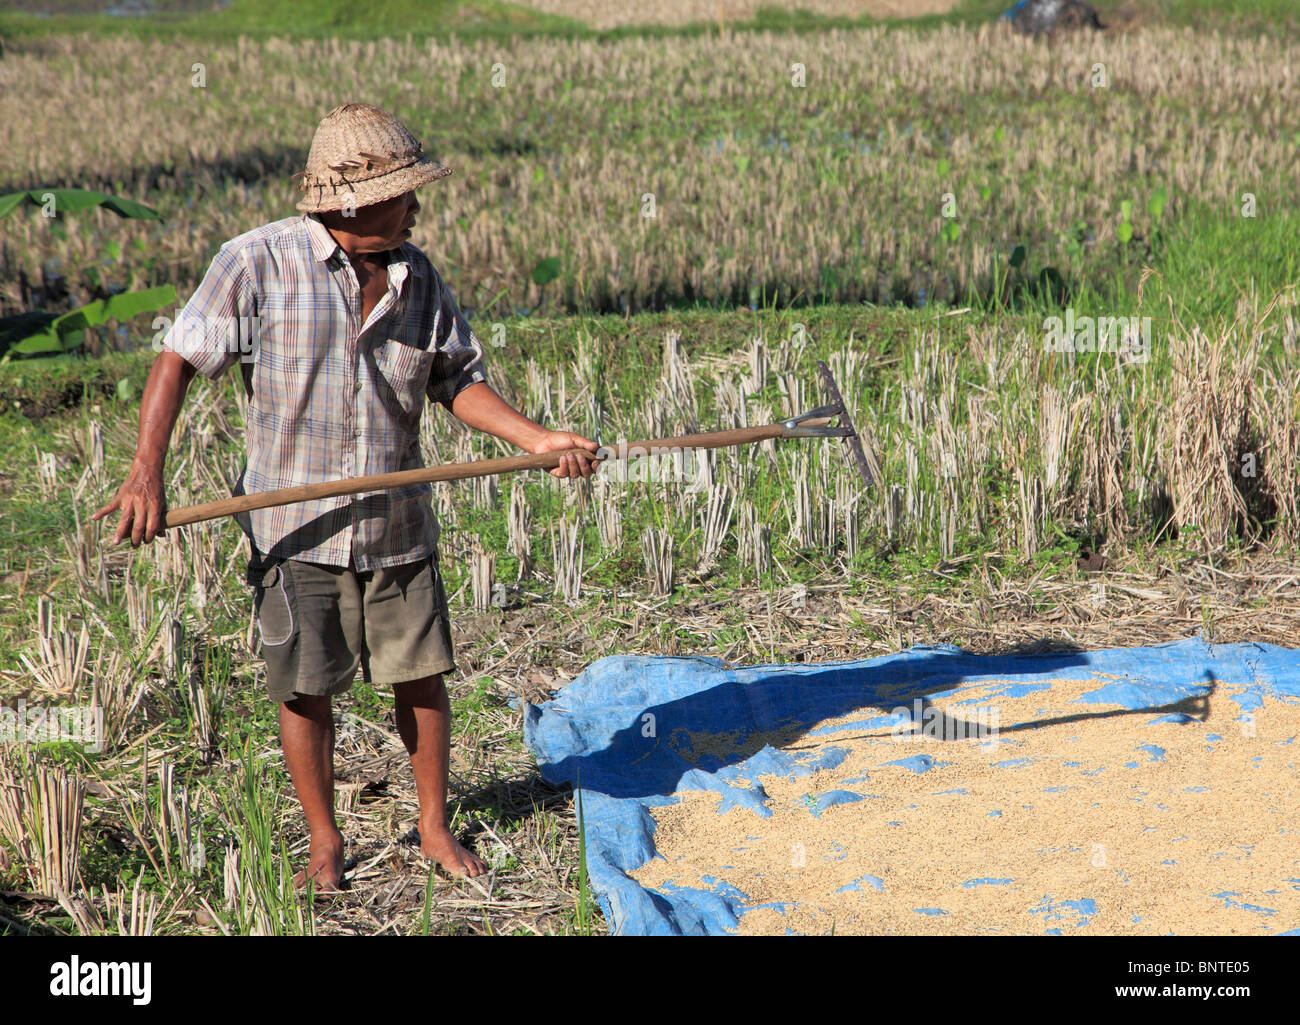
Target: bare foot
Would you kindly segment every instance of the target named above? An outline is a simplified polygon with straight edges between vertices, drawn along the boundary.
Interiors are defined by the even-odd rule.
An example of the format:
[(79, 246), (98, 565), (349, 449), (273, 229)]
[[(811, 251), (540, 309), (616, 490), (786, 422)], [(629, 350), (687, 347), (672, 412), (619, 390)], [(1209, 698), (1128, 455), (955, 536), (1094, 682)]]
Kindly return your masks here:
[(454, 878), (474, 878), (486, 873), (490, 870), (487, 863), (461, 845), (445, 825), (422, 823), (419, 829), (422, 854), (439, 864)]
[(305, 889), (308, 879), (312, 879), (316, 893), (330, 893), (339, 892), (344, 869), (343, 838), (339, 832), (319, 837), (312, 835), (308, 864), (306, 868), (296, 873), (294, 879), (295, 888)]

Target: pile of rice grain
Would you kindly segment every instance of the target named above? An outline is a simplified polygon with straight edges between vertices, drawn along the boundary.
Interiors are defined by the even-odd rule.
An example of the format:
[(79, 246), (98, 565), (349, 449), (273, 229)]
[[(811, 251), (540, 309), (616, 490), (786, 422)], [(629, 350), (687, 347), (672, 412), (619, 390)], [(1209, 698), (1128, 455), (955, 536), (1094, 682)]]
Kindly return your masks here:
[(1300, 706), (1267, 698), (1246, 722), (1240, 705), (1225, 696), (1185, 703), (1191, 721), (1161, 721), (1161, 712), (1071, 702), (1097, 683), (1057, 679), (1048, 690), (1010, 699), (1004, 681), (931, 702), (939, 710), (968, 721), (983, 692), (999, 712), (998, 732), (984, 739), (943, 741), (894, 736), (889, 729), (863, 730), (861, 714), (820, 723), (787, 749), (805, 755), (847, 748), (843, 762), (801, 778), (759, 776), (773, 814), (766, 819), (740, 807), (718, 815), (719, 794), (697, 791), (680, 793), (680, 803), (653, 809), (660, 855), (631, 875), (645, 887), (735, 887), (749, 898), (737, 930), (743, 934), (825, 933), (974, 934), (1259, 934), (1300, 928), (1300, 814), (1295, 767)]

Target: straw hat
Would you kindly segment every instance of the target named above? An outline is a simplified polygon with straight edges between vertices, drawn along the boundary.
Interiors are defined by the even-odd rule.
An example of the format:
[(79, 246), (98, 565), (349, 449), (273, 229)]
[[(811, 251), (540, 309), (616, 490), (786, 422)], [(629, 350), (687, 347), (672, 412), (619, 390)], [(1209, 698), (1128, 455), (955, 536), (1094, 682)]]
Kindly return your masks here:
[(322, 119), (313, 138), (305, 170), (298, 175), (304, 197), (296, 207), (306, 213), (339, 210), (346, 206), (361, 207), (391, 199), (430, 181), (450, 175), (453, 170), (436, 162), (423, 154), (421, 143), (393, 116), (380, 108), (364, 103), (350, 103), (335, 108)]

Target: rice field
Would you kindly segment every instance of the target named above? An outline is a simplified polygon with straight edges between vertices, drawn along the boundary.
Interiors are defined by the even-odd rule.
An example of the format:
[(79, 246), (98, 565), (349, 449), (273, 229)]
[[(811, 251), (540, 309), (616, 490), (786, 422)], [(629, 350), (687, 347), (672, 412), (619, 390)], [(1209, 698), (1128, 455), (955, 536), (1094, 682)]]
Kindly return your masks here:
[[(0, 188), (76, 185), (128, 194), (160, 210), (164, 221), (122, 223), (103, 213), (51, 226), (35, 207), (8, 217), (0, 260), (0, 313), (19, 312), (42, 300), (84, 301), (109, 289), (171, 283), (188, 295), (220, 242), (293, 210), (292, 174), (301, 168), (313, 126), (341, 95), (362, 96), (396, 111), (455, 174), (428, 191), (413, 240), (452, 272), (463, 307), (489, 319), (525, 312), (633, 312), (699, 303), (716, 306), (851, 302), (958, 303), (1094, 291), (1129, 297), (1143, 265), (1164, 258), (1168, 235), (1184, 220), (1237, 223), (1264, 239), (1300, 184), (1294, 149), (1300, 134), (1300, 82), (1276, 71), (1296, 62), (1295, 41), (1287, 36), (1205, 36), (1164, 27), (1047, 46), (990, 25), (912, 33), (881, 28), (799, 35), (749, 33), (661, 39), (472, 41), (242, 40), (238, 43), (58, 36), (25, 42), (0, 64)], [(550, 257), (559, 260), (558, 278), (540, 286), (531, 276)]]
[[(1035, 45), (994, 26), (594, 38), (314, 40), (45, 35), (15, 41), (0, 59), (0, 190), (73, 185), (125, 194), (158, 208), (161, 225), (91, 211), (51, 224), (31, 209), (0, 220), (0, 314), (70, 307), (118, 289), (170, 283), (187, 296), (221, 241), (292, 211), (291, 183), (316, 120), (347, 92), (394, 109), (456, 173), (426, 190), (415, 239), (450, 281), (486, 341), (491, 384), (529, 417), (610, 443), (773, 422), (819, 404), (815, 361), (830, 364), (870, 453), (877, 483), (865, 488), (834, 441), (787, 442), (638, 461), (578, 485), (524, 474), (434, 486), (457, 654), (451, 776), (452, 828), (493, 866), (473, 884), (435, 878), (411, 841), (417, 802), (387, 690), (360, 682), (337, 707), (339, 819), (355, 863), (346, 895), (301, 901), (290, 876), (306, 854), (307, 830), (285, 772), (242, 573), (247, 543), (228, 520), (193, 525), (139, 550), (106, 546), (113, 527), (88, 518), (117, 489), (134, 453), (148, 326), (130, 322), (89, 345), (103, 380), (32, 401), (39, 380), (63, 370), (20, 360), (0, 366), (0, 696), (8, 707), (89, 709), (101, 749), (66, 739), (0, 746), (0, 934), (555, 934), (601, 930), (583, 875), (572, 795), (542, 783), (520, 737), (520, 701), (543, 699), (604, 654), (712, 654), (739, 663), (865, 658), (922, 643), (953, 643), (979, 653), (1152, 643), (1187, 636), (1293, 644), (1300, 613), (1300, 331), (1289, 201), (1300, 181), (1293, 155), (1300, 129), (1291, 37), (1194, 33), (1158, 25), (1136, 32)], [(241, 467), (245, 399), (231, 376), (194, 385), (173, 434), (166, 479), (172, 508), (226, 496)], [(1053, 347), (1051, 317), (1142, 321), (1144, 359)], [(429, 464), (515, 454), (431, 408), (419, 441)], [(717, 20), (714, 3), (659, 5), (663, 20)], [(586, 17), (576, 0), (532, 0), (548, 13)], [(828, 15), (872, 1), (807, 0)], [(559, 278), (538, 285), (532, 271), (559, 257)], [(749, 9), (727, 0), (724, 23)]]

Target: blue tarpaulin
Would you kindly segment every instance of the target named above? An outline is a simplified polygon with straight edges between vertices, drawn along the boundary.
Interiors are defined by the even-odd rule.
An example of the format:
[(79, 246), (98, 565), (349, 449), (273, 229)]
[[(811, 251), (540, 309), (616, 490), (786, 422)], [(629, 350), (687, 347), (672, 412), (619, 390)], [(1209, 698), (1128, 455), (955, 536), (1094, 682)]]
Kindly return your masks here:
[[(1213, 693), (1234, 702), (1245, 718), (1267, 698), (1293, 702), (1300, 697), (1300, 651), (1254, 643), (1212, 645), (1195, 638), (1151, 647), (1027, 655), (977, 656), (948, 645), (915, 647), (902, 653), (862, 661), (734, 667), (716, 658), (619, 656), (597, 660), (550, 702), (525, 707), (524, 734), (544, 778), (555, 785), (577, 784), (582, 799), (590, 883), (614, 934), (720, 934), (732, 932), (747, 909), (745, 895), (725, 884), (711, 889), (678, 887), (644, 888), (628, 875), (655, 856), (655, 823), (649, 809), (676, 802), (675, 794), (692, 789), (721, 794), (720, 813), (741, 806), (762, 817), (771, 814), (760, 776), (801, 777), (836, 764), (836, 748), (800, 753), (773, 747), (772, 738), (796, 736), (800, 728), (862, 710), (861, 728), (889, 728), (914, 715), (903, 710), (995, 681), (1009, 698), (1051, 688), (1053, 680), (1096, 681), (1077, 701), (1133, 709), (1159, 709)], [(720, 754), (690, 746), (699, 734), (730, 737), (730, 748)], [(822, 795), (814, 812), (860, 796), (846, 789)], [(923, 773), (930, 755), (914, 755), (908, 768)], [(1179, 722), (1188, 717), (1173, 711), (1153, 721)], [(1006, 880), (977, 878), (968, 885), (997, 885)], [(858, 881), (865, 892), (876, 886), (874, 875)]]

